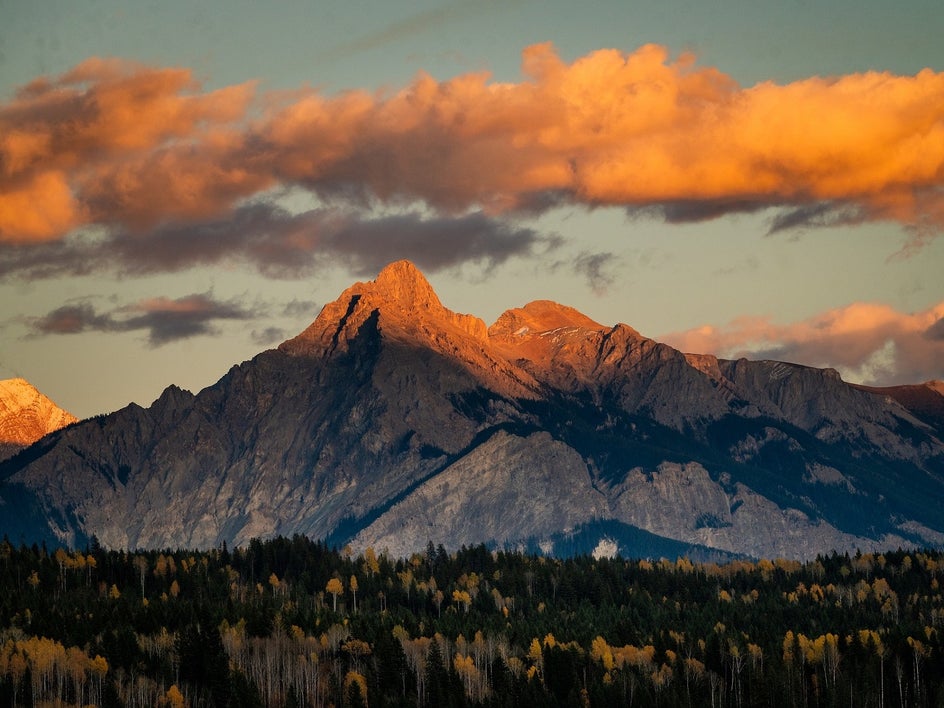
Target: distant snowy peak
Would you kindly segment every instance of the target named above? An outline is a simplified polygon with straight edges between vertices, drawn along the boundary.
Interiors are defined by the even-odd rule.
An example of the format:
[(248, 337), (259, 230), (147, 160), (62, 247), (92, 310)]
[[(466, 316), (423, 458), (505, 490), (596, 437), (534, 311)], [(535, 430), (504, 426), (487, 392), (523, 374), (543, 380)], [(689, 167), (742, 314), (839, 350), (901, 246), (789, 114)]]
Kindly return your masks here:
[(74, 416), (59, 407), (51, 400), (40, 392), (26, 380), (21, 378), (0, 380), (0, 459), (34, 442), (47, 434), (77, 421)]

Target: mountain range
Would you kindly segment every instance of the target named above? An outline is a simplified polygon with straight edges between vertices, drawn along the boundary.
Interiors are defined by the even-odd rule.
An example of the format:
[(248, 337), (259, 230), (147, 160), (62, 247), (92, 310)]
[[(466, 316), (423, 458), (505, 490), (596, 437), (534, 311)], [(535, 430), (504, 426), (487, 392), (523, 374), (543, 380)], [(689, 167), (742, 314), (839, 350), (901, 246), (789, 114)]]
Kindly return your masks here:
[(493, 325), (446, 308), (417, 268), (404, 260), (385, 267), (374, 281), (351, 285), (299, 335), (237, 366), (197, 395), (171, 385), (148, 409), (135, 405), (55, 430), (0, 465), (0, 532), (19, 540), (82, 546), (92, 539), (114, 548), (210, 547), (296, 533), (359, 549), (370, 546), (400, 557), (439, 543), (448, 548), (480, 543), (557, 554), (588, 552), (649, 556), (810, 558), (822, 552), (944, 545), (944, 383), (879, 389), (847, 384), (836, 371), (774, 361), (724, 360), (708, 355), (686, 354), (643, 336), (627, 325), (604, 326), (569, 307), (542, 300), (503, 313)]

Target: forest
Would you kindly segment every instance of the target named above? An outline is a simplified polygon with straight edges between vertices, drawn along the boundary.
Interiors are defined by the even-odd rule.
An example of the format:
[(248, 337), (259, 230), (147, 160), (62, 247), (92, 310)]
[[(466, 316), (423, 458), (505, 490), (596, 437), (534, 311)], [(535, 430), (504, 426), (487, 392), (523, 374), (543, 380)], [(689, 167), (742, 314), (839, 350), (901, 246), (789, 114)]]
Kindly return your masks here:
[(407, 559), (395, 559), (369, 548), (359, 555), (298, 536), (209, 551), (114, 551), (92, 545), (79, 551), (0, 543), (0, 706), (373, 706), (744, 706), (827, 707), (944, 706), (944, 597), (940, 588), (944, 559), (939, 551), (898, 551), (882, 554), (828, 555), (806, 563), (779, 559), (695, 564), (686, 559), (555, 558), (469, 546), (453, 552), (431, 546)]

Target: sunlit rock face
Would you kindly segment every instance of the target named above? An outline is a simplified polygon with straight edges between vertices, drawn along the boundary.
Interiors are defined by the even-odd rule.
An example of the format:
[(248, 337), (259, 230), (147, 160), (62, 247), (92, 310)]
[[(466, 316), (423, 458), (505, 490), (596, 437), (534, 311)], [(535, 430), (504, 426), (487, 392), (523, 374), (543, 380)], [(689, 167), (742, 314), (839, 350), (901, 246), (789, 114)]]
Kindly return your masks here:
[(941, 387), (927, 385), (914, 395), (849, 386), (834, 372), (769, 361), (731, 361), (673, 350), (622, 324), (604, 326), (563, 305), (543, 300), (507, 311), (489, 328), (480, 319), (448, 310), (416, 267), (404, 260), (386, 267), (374, 281), (353, 284), (298, 336), (231, 369), (221, 380), (195, 395), (171, 386), (148, 408), (134, 406), (53, 432), (0, 467), (0, 534), (79, 545), (93, 536), (109, 547), (208, 547), (246, 543), (253, 537), (299, 534), (403, 556), (439, 543), (449, 548), (478, 543), (552, 553), (811, 557), (822, 552), (918, 545), (941, 546), (944, 536), (944, 455)]
[(0, 380), (0, 460), (4, 459), (48, 434), (76, 421), (75, 417), (55, 404), (27, 381), (21, 378)]

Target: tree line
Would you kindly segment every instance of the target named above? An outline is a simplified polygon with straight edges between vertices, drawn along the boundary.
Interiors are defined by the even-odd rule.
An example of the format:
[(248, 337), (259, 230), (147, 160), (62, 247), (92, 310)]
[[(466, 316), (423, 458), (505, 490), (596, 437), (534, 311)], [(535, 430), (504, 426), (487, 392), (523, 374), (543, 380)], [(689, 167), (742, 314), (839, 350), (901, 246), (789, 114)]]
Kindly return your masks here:
[(451, 553), (439, 546), (400, 560), (369, 548), (359, 555), (298, 536), (200, 552), (182, 550), (118, 551), (92, 546), (79, 550), (0, 543), (0, 705), (195, 706), (786, 706), (944, 706), (944, 599), (940, 587), (944, 559), (939, 551), (899, 551), (882, 554), (831, 554), (806, 563), (780, 559), (713, 564), (676, 560), (582, 557), (559, 559), (474, 546)]

